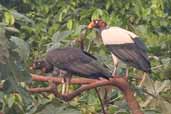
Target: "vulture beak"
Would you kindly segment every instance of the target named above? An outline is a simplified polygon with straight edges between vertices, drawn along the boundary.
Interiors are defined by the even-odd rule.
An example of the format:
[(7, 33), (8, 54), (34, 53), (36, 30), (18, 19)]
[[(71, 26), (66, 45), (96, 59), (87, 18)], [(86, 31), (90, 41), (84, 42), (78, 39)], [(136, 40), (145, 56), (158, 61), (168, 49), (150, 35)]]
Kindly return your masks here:
[(40, 70), (44, 73), (46, 73), (47, 69), (44, 67)]
[(28, 68), (31, 70), (35, 69), (37, 67), (35, 66), (37, 65), (33, 64)]
[(90, 22), (87, 27), (89, 29), (90, 29), (94, 28), (95, 24), (94, 26), (94, 22)]
[(31, 66), (28, 68), (31, 70), (33, 70), (33, 67)]

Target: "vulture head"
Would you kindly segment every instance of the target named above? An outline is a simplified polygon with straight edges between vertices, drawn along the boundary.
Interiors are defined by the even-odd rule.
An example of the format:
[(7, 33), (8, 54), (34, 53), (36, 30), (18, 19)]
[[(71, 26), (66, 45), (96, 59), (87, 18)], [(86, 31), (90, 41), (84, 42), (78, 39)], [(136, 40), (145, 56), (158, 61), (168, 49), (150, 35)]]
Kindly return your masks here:
[(32, 65), (31, 68), (34, 70), (38, 70), (38, 69), (42, 71), (43, 73), (47, 73), (53, 71), (53, 65), (49, 64), (46, 60), (42, 59), (43, 60), (35, 60)]
[(96, 19), (92, 21), (88, 24), (87, 28), (90, 29), (96, 28), (101, 30), (106, 28), (107, 25), (106, 22), (101, 19)]

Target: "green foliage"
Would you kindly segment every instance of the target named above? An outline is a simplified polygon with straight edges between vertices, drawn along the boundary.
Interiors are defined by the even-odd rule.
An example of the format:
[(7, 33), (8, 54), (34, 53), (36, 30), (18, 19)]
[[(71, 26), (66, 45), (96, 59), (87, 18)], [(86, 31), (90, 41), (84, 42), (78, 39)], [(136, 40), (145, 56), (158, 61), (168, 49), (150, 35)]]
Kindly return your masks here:
[[(75, 108), (67, 105), (63, 104), (58, 101), (59, 102), (55, 101), (53, 101), (48, 103), (47, 103), (41, 106), (41, 107), (38, 113), (34, 113), (37, 114), (48, 114), (46, 113), (50, 114), (54, 114), (55, 111), (55, 114), (81, 114), (81, 112)], [(56, 107), (57, 106), (59, 107)]]
[[(19, 54), (19, 49), (16, 42), (17, 40), (13, 38), (10, 40), (6, 37), (8, 33), (3, 26), (0, 29), (0, 43), (1, 50), (0, 63), (0, 73), (1, 85), (3, 82), (3, 91), (2, 95), (0, 99), (3, 104), (2, 109), (3, 112), (10, 113), (7, 111), (11, 111), (9, 109), (13, 110), (12, 109), (13, 106), (16, 108), (21, 108), (25, 105), (27, 105), (31, 103), (31, 98), (28, 94), (28, 93), (23, 86), (20, 85), (19, 82), (23, 82), (30, 83), (31, 81), (30, 75), (27, 70), (22, 60), (21, 61), (21, 57)], [(15, 94), (10, 94), (13, 93), (18, 93), (21, 95), (16, 98), (18, 98), (22, 99), (22, 101), (20, 100), (20, 102), (25, 103), (22, 105), (16, 104), (14, 104), (18, 102), (19, 102), (18, 100), (16, 101), (14, 97), (15, 97)], [(20, 43), (21, 45), (23, 44), (21, 43)], [(9, 100), (7, 99), (10, 98)], [(6, 101), (7, 100), (9, 101)]]
[[(85, 49), (96, 56), (100, 60), (108, 65), (112, 70), (113, 66), (110, 54), (100, 42), (98, 37), (94, 31), (81, 31), (92, 19), (101, 18), (105, 20), (110, 26), (119, 26), (134, 32), (140, 36), (147, 46), (152, 66), (153, 73), (151, 74), (151, 78), (155, 81), (157, 89), (161, 86), (167, 87), (158, 92), (160, 99), (155, 100), (164, 105), (158, 105), (153, 99), (150, 104), (146, 105), (144, 112), (147, 114), (155, 114), (162, 113), (167, 114), (166, 110), (169, 110), (170, 102), (168, 99), (170, 99), (168, 91), (170, 90), (165, 82), (171, 79), (171, 25), (171, 10), (170, 6), (171, 2), (170, 0), (108, 0), (69, 0), (67, 1), (57, 0), (2, 0), (0, 2), (0, 75), (0, 79), (4, 81), (6, 89), (5, 92), (0, 92), (0, 98), (2, 106), (1, 110), (9, 114), (11, 113), (16, 114), (20, 113), (23, 114), (27, 113), (30, 114), (39, 114), (42, 112), (50, 111), (54, 110), (54, 112), (63, 113), (71, 112), (76, 113), (91, 114), (100, 113), (101, 109), (97, 98), (93, 90), (77, 99), (67, 105), (60, 102), (54, 103), (51, 98), (47, 99), (40, 95), (32, 95), (33, 101), (23, 87), (25, 87), (25, 82), (31, 82), (27, 67), (36, 57), (41, 57), (49, 48), (71, 46), (75, 45), (74, 40), (78, 38), (83, 38), (85, 43)], [(122, 114), (128, 113), (128, 108), (123, 101), (121, 93), (116, 90), (113, 94), (112, 100), (115, 102), (109, 106), (109, 112), (112, 113)], [(143, 90), (137, 87), (136, 91), (141, 94), (137, 96), (141, 104), (145, 104), (149, 96), (145, 94)], [(131, 69), (130, 70), (131, 79), (138, 76), (143, 74)], [(150, 92), (152, 92), (151, 84), (147, 84), (146, 89)], [(131, 81), (133, 86), (137, 86), (135, 81)], [(125, 70), (120, 69), (121, 75)], [(44, 84), (37, 83), (37, 85), (42, 85)], [(164, 102), (161, 103), (161, 97)]]

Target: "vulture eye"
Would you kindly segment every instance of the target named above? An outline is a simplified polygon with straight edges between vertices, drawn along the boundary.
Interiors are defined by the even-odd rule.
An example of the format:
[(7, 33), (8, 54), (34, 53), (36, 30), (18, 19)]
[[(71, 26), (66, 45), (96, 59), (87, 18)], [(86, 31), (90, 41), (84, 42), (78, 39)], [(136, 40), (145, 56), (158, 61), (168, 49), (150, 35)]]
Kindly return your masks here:
[(98, 24), (98, 21), (96, 19), (95, 24)]

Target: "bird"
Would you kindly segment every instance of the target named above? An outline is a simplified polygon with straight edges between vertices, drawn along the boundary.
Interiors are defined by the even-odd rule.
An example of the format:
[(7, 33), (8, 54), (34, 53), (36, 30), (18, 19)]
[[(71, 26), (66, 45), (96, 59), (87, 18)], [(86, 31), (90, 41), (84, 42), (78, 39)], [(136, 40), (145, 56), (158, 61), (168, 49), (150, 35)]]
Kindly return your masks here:
[[(67, 77), (67, 75), (70, 75), (65, 71), (63, 70), (53, 66), (53, 65), (47, 62), (46, 59), (42, 58), (40, 59), (38, 59), (34, 60), (30, 68), (30, 70), (41, 70), (41, 73), (50, 73), (50, 75), (55, 76), (63, 77)], [(66, 79), (62, 80), (62, 93), (63, 95), (66, 91), (65, 81), (64, 80)], [(54, 81), (49, 81), (49, 84), (51, 85), (55, 85), (58, 83), (52, 82)]]
[[(144, 43), (141, 41), (139, 36), (132, 32), (122, 28), (114, 26), (113, 27), (109, 27), (106, 22), (101, 19), (94, 19), (96, 20), (92, 20), (87, 26), (87, 29), (91, 29), (96, 28), (101, 37), (103, 43), (110, 52), (111, 52), (113, 60), (114, 65), (114, 67), (115, 65), (112, 76), (116, 74), (116, 70), (119, 63), (120, 60), (129, 66), (131, 66), (144, 72), (145, 73), (151, 73), (151, 66), (147, 53), (147, 49)], [(128, 76), (128, 68), (127, 71), (126, 76)], [(144, 77), (145, 79), (145, 76)]]
[[(94, 79), (98, 79), (103, 78), (108, 79), (112, 77), (112, 74), (108, 68), (103, 64), (96, 59), (96, 57), (95, 57), (89, 53), (80, 49), (80, 48), (71, 47), (68, 47), (64, 48), (56, 48), (48, 51), (44, 59), (40, 61), (34, 62), (34, 68), (38, 68), (41, 69), (46, 72), (51, 71), (54, 67), (58, 67), (57, 68), (67, 72), (70, 74), (72, 74), (69, 76), (71, 77), (71, 75), (75, 75), (82, 77), (90, 78)], [(67, 81), (66, 79), (66, 84), (68, 84), (70, 79)]]

